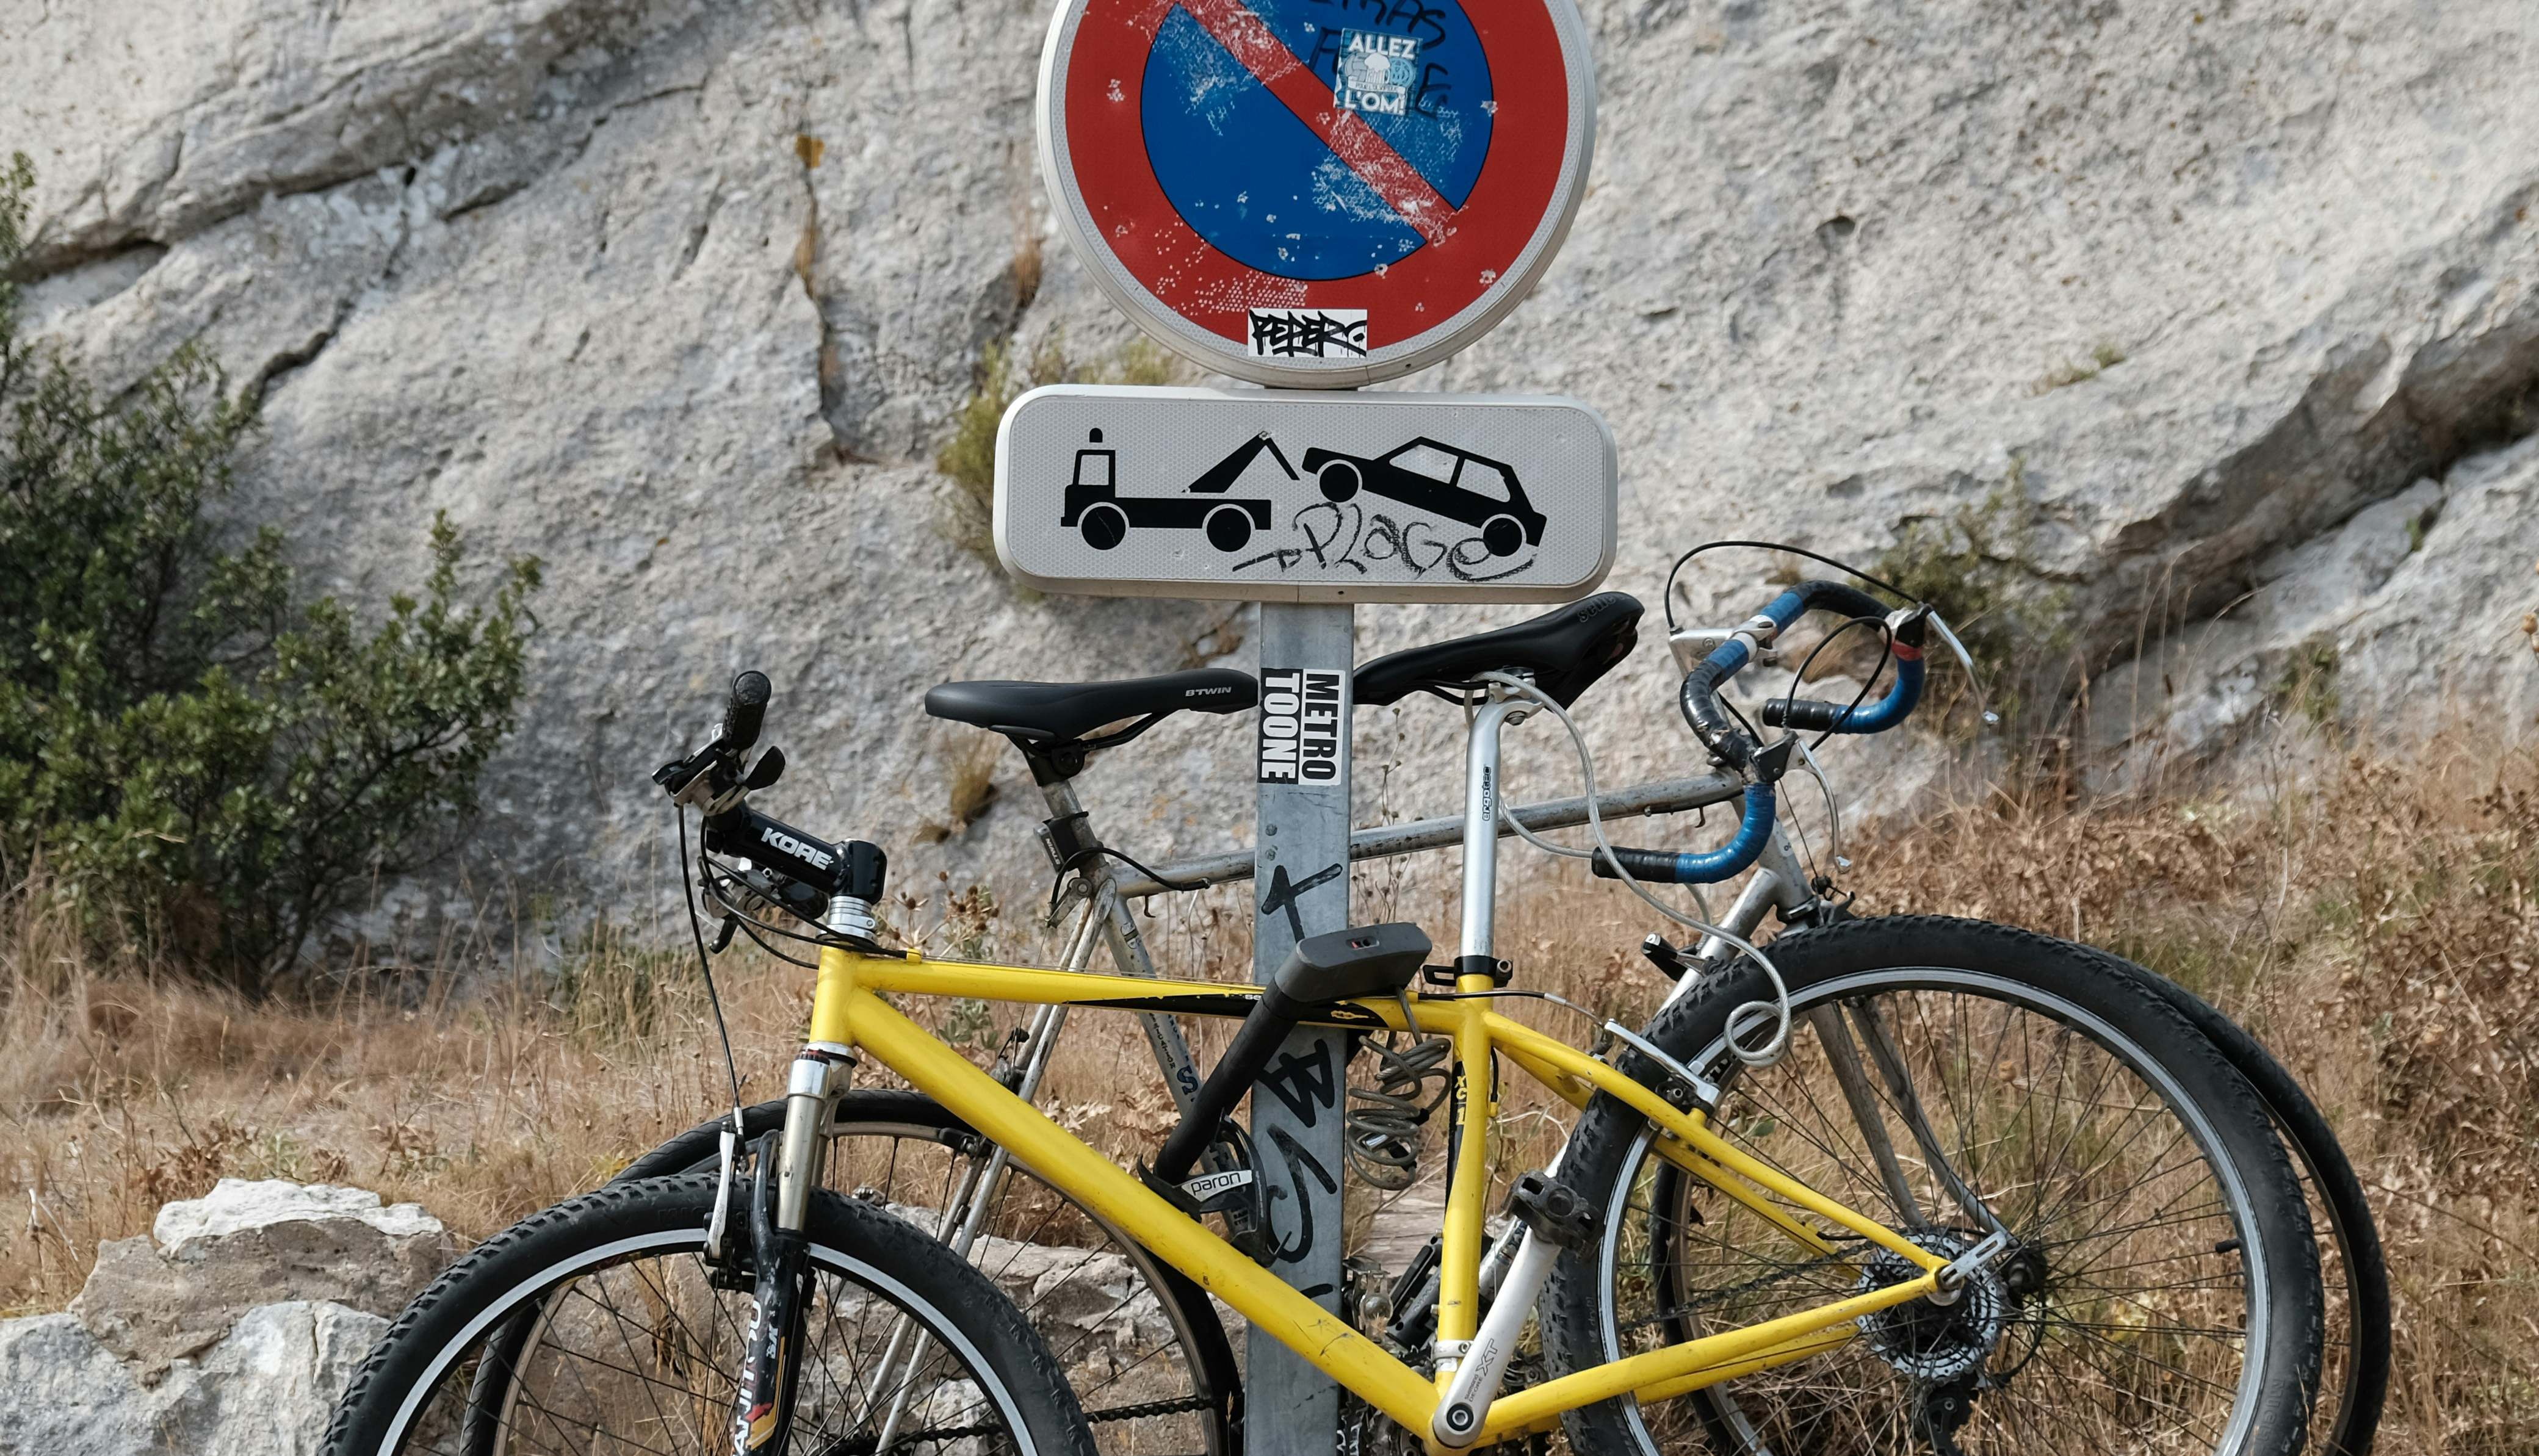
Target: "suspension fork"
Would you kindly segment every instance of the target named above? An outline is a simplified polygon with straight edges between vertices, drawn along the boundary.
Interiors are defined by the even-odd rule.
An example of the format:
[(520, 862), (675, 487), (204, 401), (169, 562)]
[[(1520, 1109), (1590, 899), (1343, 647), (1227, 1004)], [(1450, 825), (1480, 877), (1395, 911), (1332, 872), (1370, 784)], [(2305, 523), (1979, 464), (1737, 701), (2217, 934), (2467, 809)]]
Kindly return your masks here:
[[(809, 1197), (822, 1180), (828, 1129), (849, 1086), (856, 1058), (845, 1044), (807, 1041), (789, 1071), (785, 1120), (781, 1130), (761, 1141), (749, 1210), (753, 1294), (734, 1399), (730, 1449), (748, 1456), (784, 1456), (796, 1387), (809, 1295), (807, 1230)], [(828, 927), (843, 934), (869, 935), (870, 905), (842, 895), (832, 901)]]

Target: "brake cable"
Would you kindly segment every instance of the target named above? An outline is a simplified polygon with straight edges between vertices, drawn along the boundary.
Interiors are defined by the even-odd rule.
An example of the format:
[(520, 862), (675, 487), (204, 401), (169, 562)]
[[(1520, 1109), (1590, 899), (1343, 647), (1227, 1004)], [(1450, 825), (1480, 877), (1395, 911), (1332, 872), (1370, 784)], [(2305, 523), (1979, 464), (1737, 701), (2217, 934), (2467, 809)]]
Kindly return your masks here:
[(1724, 539), (1699, 544), (1680, 556), (1671, 567), (1662, 589), (1662, 602), (1671, 634), (1677, 627), (1672, 590), (1681, 568), (1695, 556), (1717, 549), (1739, 547), (1780, 552), (1801, 557), (1836, 569), (1922, 607), (1932, 605), (1926, 599), (1837, 559), (1786, 543), (1739, 539)]
[[(1884, 619), (1864, 616), (1847, 619), (1817, 643), (1794, 673), (1782, 700), (1785, 724), (1797, 700), (1798, 691), (1818, 657), (1849, 628), (1866, 624), (1875, 628), (1882, 634), (1882, 659), (1864, 678), (1852, 702), (1833, 720), (1838, 726), (1859, 709), (1880, 676), (1894, 659), (1894, 632)], [(1829, 727), (1812, 742), (1793, 733), (1803, 766), (1818, 786), (1828, 815), (1829, 835), (1828, 856), (1836, 868), (1848, 868), (1851, 863), (1841, 855), (1841, 832), (1839, 808), (1828, 779), (1814, 750), (1823, 745), (1836, 730)], [(1823, 876), (1823, 867), (1814, 864), (1813, 847), (1793, 813), (1791, 822), (1816, 877)]]
[[(1653, 896), (1624, 867), (1607, 835), (1596, 802), (1597, 789), (1592, 753), (1579, 727), (1561, 705), (1531, 682), (1505, 672), (1480, 673), (1478, 677), (1550, 712), (1567, 730), (1581, 763), (1587, 818), (1596, 849), (1578, 850), (1543, 839), (1505, 811), (1503, 793), (1498, 816), (1530, 844), (1555, 856), (1592, 860), (1601, 853), (1635, 896), (1673, 921), (1715, 937), (1750, 958), (1763, 970), (1772, 987), (1772, 1000), (1742, 1003), (1731, 1010), (1726, 1022), (1727, 1046), (1742, 1064), (1758, 1069), (1776, 1064), (1788, 1049), (1791, 1027), (1790, 995), (1775, 964), (1748, 939), (1678, 910)], [(1766, 1019), (1774, 1024), (1773, 1036), (1761, 1047), (1750, 1050), (1743, 1042), (1744, 1033)]]
[(720, 1167), (715, 1206), (705, 1244), (709, 1260), (720, 1261), (722, 1257), (739, 1144), (745, 1136), (740, 1081), (724, 1016), (702, 931), (702, 920), (698, 913), (694, 881), (689, 876), (689, 854), (684, 805), (673, 803), (679, 838), (683, 897), (704, 982), (722, 1050), (731, 1097), (730, 1127), (720, 1134)]
[(688, 845), (684, 805), (674, 805), (680, 846), (683, 897), (700, 960), (700, 967), (723, 1054), (732, 1101), (734, 1133), (742, 1131), (740, 1081), (724, 1016), (702, 933), (702, 920), (698, 913), (694, 882), (687, 876)]

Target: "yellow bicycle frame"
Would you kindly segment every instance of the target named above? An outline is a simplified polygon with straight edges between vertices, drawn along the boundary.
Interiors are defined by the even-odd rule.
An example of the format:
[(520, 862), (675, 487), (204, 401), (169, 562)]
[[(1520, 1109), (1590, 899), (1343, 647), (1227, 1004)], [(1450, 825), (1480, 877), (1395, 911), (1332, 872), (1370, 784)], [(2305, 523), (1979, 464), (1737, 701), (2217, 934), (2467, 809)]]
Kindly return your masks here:
[[(1425, 1440), (1449, 1373), (1431, 1381), (1239, 1251), (1001, 1085), (880, 998), (889, 993), (1232, 1017), (1246, 1015), (1259, 993), (1248, 987), (859, 953), (832, 945), (822, 948), (809, 1040), (854, 1047), (899, 1075), (1054, 1186), (1126, 1232), (1327, 1374)], [(1460, 1080), (1455, 1138), (1474, 1155), (1459, 1156), (1444, 1210), (1437, 1338), (1469, 1341), (1476, 1331), (1488, 1175), (1480, 1136), (1491, 1116), (1491, 1059), (1500, 1054), (1575, 1106), (1604, 1091), (1655, 1124), (1660, 1154), (1763, 1217), (1815, 1256), (1838, 1252), (1825, 1235), (1771, 1202), (1793, 1207), (1897, 1254), (1923, 1270), (1918, 1278), (1754, 1324), (1576, 1371), (1495, 1400), (1472, 1441), (1478, 1445), (1552, 1426), (1563, 1412), (1625, 1393), (1652, 1401), (1810, 1355), (1841, 1342), (1857, 1317), (1936, 1292), (1943, 1261), (1876, 1220), (1807, 1187), (1716, 1137), (1699, 1111), (1687, 1112), (1595, 1058), (1490, 1010), (1486, 997), (1417, 997), (1410, 1003), (1420, 1030), (1453, 1037)], [(1394, 1002), (1362, 1001), (1337, 1005), (1321, 1024), (1402, 1029), (1403, 1008)], [(1463, 993), (1488, 990), (1485, 976), (1460, 978)]]

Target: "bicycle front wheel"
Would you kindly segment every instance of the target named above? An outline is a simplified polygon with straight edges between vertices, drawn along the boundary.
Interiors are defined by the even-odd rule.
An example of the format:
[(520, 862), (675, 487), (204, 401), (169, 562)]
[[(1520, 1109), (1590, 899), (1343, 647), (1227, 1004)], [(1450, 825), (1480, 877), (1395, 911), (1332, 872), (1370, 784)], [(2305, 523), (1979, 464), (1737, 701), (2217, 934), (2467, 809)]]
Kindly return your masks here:
[[(719, 1287), (703, 1250), (717, 1180), (693, 1175), (616, 1184), (549, 1208), (477, 1247), (406, 1308), (355, 1376), (326, 1435), (327, 1456), (457, 1451), (473, 1456), (541, 1456), (545, 1453), (719, 1453), (732, 1450), (735, 1381), (752, 1302), (748, 1291)], [(823, 1190), (813, 1195), (807, 1228), (810, 1284), (794, 1343), (799, 1360), (788, 1432), (792, 1452), (891, 1452), (917, 1456), (1096, 1456), (1073, 1396), (1048, 1350), (987, 1280), (915, 1227)]]
[[(858, 1088), (844, 1094), (833, 1120), (823, 1178), (827, 1186), (858, 1201), (881, 1206), (949, 1243), (967, 1237), (964, 1256), (1021, 1310), (1065, 1370), (1104, 1456), (1234, 1456), (1240, 1447), (1241, 1379), (1222, 1326), (1205, 1292), (1123, 1232), (1020, 1165), (1009, 1164), (990, 1181), (995, 1149), (949, 1111), (919, 1092)], [(617, 1180), (717, 1169), (724, 1118), (674, 1137), (635, 1161)], [(774, 1100), (744, 1108), (744, 1136), (750, 1142), (783, 1126), (785, 1102)]]
[[(1947, 1258), (1968, 1252), (1998, 1225), (2012, 1244), (1948, 1306), (1918, 1299), (1805, 1338), (1805, 1354), (1757, 1369), (1730, 1366), (1697, 1388), (1611, 1400), (1570, 1415), (1571, 1442), (1581, 1450), (1762, 1452), (2204, 1452), (2271, 1456), (2299, 1450), (2320, 1360), (2320, 1275), (2300, 1191), (2261, 1103), (2216, 1048), (2154, 992), (2062, 942), (1985, 923), (1896, 916), (1781, 936), (1768, 950), (1789, 984), (1792, 1045), (1773, 1067), (1747, 1068), (1729, 1052), (1726, 1021), (1738, 1004), (1768, 997), (1764, 976), (1748, 962), (1715, 977), (1661, 1014), (1648, 1034), (1723, 1089), (1714, 1129), (1743, 1151)], [(1563, 1257), (1544, 1299), (1544, 1341), (1555, 1370), (1573, 1370), (1798, 1312), (1912, 1277), (1910, 1263), (1767, 1196), (1741, 1203), (1684, 1170), (1639, 1115), (1602, 1098), (1582, 1118), (1559, 1172), (1608, 1214), (1603, 1244)]]

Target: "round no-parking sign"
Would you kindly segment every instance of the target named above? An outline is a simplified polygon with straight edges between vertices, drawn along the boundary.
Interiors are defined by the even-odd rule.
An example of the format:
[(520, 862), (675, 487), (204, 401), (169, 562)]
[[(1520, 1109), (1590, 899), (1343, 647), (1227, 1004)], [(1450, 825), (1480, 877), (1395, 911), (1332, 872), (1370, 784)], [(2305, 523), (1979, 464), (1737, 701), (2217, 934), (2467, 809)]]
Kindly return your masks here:
[(1209, 368), (1264, 383), (1338, 387), (1394, 377), (1441, 360), (1484, 334), (1526, 295), (1556, 252), (1583, 193), (1593, 145), (1594, 92), (1587, 36), (1572, 0), (1064, 0), (1044, 54), (1039, 97), (1040, 159), (1059, 214), (1097, 283), (1151, 334)]

